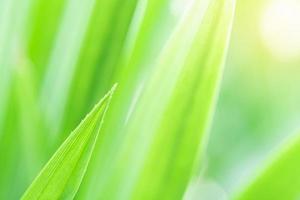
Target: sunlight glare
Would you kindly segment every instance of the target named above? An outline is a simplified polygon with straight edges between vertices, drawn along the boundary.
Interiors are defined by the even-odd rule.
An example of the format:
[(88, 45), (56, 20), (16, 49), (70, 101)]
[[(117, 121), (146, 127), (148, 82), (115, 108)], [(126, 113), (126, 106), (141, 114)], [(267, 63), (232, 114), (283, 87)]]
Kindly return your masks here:
[(284, 59), (294, 59), (300, 57), (300, 1), (296, 0), (274, 0), (266, 7), (265, 11), (262, 16), (261, 25), (261, 30), (262, 38), (265, 44), (270, 50), (274, 55)]

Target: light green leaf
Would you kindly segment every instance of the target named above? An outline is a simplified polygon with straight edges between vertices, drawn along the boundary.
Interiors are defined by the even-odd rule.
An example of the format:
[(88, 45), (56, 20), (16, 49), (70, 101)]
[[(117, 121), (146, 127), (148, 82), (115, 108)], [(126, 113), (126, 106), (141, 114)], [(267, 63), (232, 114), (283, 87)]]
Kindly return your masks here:
[[(77, 124), (83, 114), (87, 112), (94, 103), (98, 100), (100, 95), (108, 89), (112, 83), (120, 81), (114, 81), (112, 77), (114, 73), (118, 72), (119, 64), (124, 46), (125, 38), (127, 34), (132, 16), (137, 0), (130, 0), (120, 3), (120, 0), (113, 0), (107, 1), (97, 0), (93, 9), (92, 14), (78, 58), (76, 65), (76, 69), (70, 88), (67, 102), (63, 120), (63, 131), (70, 130), (70, 128)], [(75, 112), (76, 114), (70, 116), (70, 112)], [(111, 45), (107, 45), (109, 40)], [(114, 27), (110, 25), (115, 24)], [(104, 76), (99, 77), (100, 74)], [(116, 13), (116, 7), (118, 8)]]
[[(103, 186), (110, 177), (111, 166), (117, 152), (125, 136), (123, 124), (127, 122), (127, 117), (133, 106), (132, 102), (143, 87), (141, 83), (145, 75), (149, 75), (148, 70), (153, 67), (153, 63), (156, 63), (156, 59), (169, 36), (172, 34), (175, 25), (168, 7), (168, 0), (139, 0), (132, 19), (126, 39), (123, 55), (119, 57), (120, 63), (115, 70), (113, 81), (121, 83), (118, 89), (118, 94), (115, 95), (111, 103), (113, 106), (108, 112), (106, 118), (106, 122), (103, 127), (104, 137), (100, 140), (95, 150), (95, 155), (90, 165), (92, 170), (87, 171), (87, 178), (84, 179), (83, 187), (80, 188), (80, 199), (89, 199), (101, 194), (102, 199), (107, 190)], [(110, 74), (104, 76), (103, 81)], [(103, 85), (98, 83), (92, 85)], [(125, 7), (123, 3), (121, 7)], [(117, 12), (121, 12), (119, 8)], [(97, 191), (97, 194), (92, 192)]]
[[(158, 112), (152, 114), (154, 131), (146, 136), (149, 140), (142, 144), (150, 148), (146, 149), (136, 144), (140, 150), (143, 149), (145, 154), (138, 153), (133, 160), (135, 170), (140, 172), (132, 177), (138, 181), (134, 184), (133, 195), (134, 199), (153, 199), (157, 198), (170, 199), (181, 199), (195, 168), (199, 165), (198, 160), (202, 155), (202, 150), (205, 149), (206, 139), (205, 134), (209, 128), (214, 109), (215, 101), (223, 70), (224, 56), (225, 58), (233, 17), (234, 1), (218, 1), (211, 2), (208, 8), (203, 19), (201, 15), (203, 7), (203, 3), (196, 2), (188, 13), (177, 33), (172, 40), (172, 44), (167, 48), (176, 49), (175, 54), (172, 50), (168, 50), (157, 70), (158, 72), (149, 87), (149, 95), (157, 95), (155, 107), (165, 103)], [(145, 96), (143, 104), (151, 108), (148, 96)], [(191, 38), (190, 43), (190, 47), (184, 46), (189, 42), (183, 43), (186, 37)], [(137, 114), (137, 118), (142, 117), (142, 108), (145, 112), (145, 108), (141, 107)], [(186, 51), (180, 51), (181, 48), (186, 48)], [(132, 126), (137, 128), (137, 123)], [(156, 118), (159, 122), (155, 122)]]
[(124, 129), (124, 137), (121, 141), (114, 159), (110, 164), (110, 169), (105, 172), (108, 179), (99, 189), (99, 198), (106, 199), (181, 199), (195, 168), (199, 163), (198, 159), (206, 143), (205, 134), (209, 127), (221, 78), (223, 66), (232, 25), (234, 6), (234, 0), (216, 0), (211, 3), (206, 11), (207, 5), (200, 1), (195, 1), (188, 10), (162, 51), (150, 73), (149, 79), (145, 82), (140, 95), (137, 99), (134, 109), (128, 116), (128, 121)]
[(300, 135), (295, 136), (297, 137), (292, 137), (288, 142), (284, 143), (280, 150), (275, 155), (268, 164), (254, 180), (241, 192), (238, 195), (235, 199), (240, 200), (252, 200), (256, 199), (269, 200), (295, 200), (300, 198), (300, 172), (299, 168), (300, 164)]
[[(16, 80), (14, 76), (14, 68), (18, 67), (20, 59), (20, 53), (23, 48), (23, 41), (26, 30), (25, 20), (31, 0), (18, 1), (16, 0), (0, 0), (0, 82), (0, 164), (0, 169), (1, 173), (0, 178), (0, 199), (15, 199), (20, 196), (26, 175), (26, 170), (20, 168), (23, 167), (23, 160), (20, 141), (21, 132), (18, 121), (19, 121), (19, 111), (18, 103), (25, 99), (18, 99), (16, 92), (17, 87)], [(23, 98), (24, 96), (24, 90), (23, 92)]]
[(42, 81), (44, 74), (47, 69), (47, 63), (52, 52), (56, 35), (58, 34), (60, 24), (65, 11), (66, 5), (68, 1), (64, 0), (53, 0), (49, 1), (39, 0), (31, 0), (32, 2), (28, 10), (30, 15), (22, 17), (28, 20), (25, 24), (27, 28), (26, 39), (27, 52), (30, 59), (34, 63), (37, 77), (39, 84)]
[[(66, 7), (54, 42), (52, 51), (47, 64), (47, 68), (42, 85), (41, 92), (41, 102), (44, 111), (47, 127), (50, 131), (49, 140), (56, 141), (58, 134), (60, 126), (61, 128), (62, 119), (69, 93), (70, 86), (75, 70), (77, 60), (79, 56), (82, 45), (84, 41), (84, 37), (87, 29), (96, 0), (87, 0), (83, 1), (79, 0), (74, 0), (70, 1), (67, 1)], [(67, 55), (63, 53), (68, 52)]]
[(99, 133), (100, 128), (102, 124), (104, 116), (109, 104), (112, 95), (116, 86), (114, 86), (100, 101), (79, 125), (70, 135), (59, 148), (30, 186), (25, 193), (22, 199), (73, 199), (79, 187), (85, 173)]

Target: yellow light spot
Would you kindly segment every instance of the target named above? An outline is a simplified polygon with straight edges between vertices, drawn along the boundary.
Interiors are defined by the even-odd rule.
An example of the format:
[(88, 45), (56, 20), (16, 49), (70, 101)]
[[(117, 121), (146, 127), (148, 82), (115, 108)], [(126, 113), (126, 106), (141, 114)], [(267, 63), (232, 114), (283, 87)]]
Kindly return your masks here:
[(265, 11), (262, 16), (261, 25), (261, 33), (263, 40), (265, 44), (275, 56), (285, 59), (291, 59), (300, 58), (300, 0), (274, 0), (266, 7)]

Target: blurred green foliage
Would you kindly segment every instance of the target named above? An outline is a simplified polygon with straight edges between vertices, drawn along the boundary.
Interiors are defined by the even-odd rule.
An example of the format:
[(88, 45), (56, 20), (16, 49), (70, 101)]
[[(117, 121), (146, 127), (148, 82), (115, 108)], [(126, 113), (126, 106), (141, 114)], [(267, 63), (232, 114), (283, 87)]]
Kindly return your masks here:
[[(268, 43), (262, 32), (262, 21), (267, 9), (278, 1), (287, 7), (295, 4), (294, 0), (249, 0), (237, 1), (231, 42), (219, 99), (215, 109), (217, 93), (222, 74), (222, 68), (232, 21), (233, 6), (231, 0), (53, 0), (0, 0), (0, 199), (18, 199), (59, 146), (84, 117), (116, 81), (119, 85), (103, 124), (101, 135), (96, 142), (94, 153), (76, 198), (81, 199), (158, 199), (180, 199), (184, 194), (186, 199), (227, 199), (242, 190), (241, 199), (263, 199), (269, 198), (266, 188), (279, 190), (273, 182), (286, 176), (288, 184), (294, 174), (292, 168), (287, 176), (280, 173), (282, 169), (297, 165), (297, 148), (284, 143), (282, 149), (288, 149), (285, 154), (281, 152), (261, 171), (264, 162), (284, 140), (293, 134), (299, 128), (300, 76), (300, 56), (286, 57), (274, 54), (274, 50), (267, 44), (275, 42), (272, 34)], [(293, 33), (276, 22), (278, 35), (288, 35)], [(289, 194), (284, 197), (293, 200), (298, 191), (290, 186)], [(290, 15), (290, 20), (299, 21), (299, 15)], [(208, 138), (207, 131), (212, 120), (211, 133)], [(290, 40), (286, 37), (286, 44), (298, 42)], [(214, 109), (216, 113), (212, 119)]]
[[(300, 121), (299, 115), (300, 89), (299, 90), (300, 79), (299, 75), (300, 71), (300, 55), (292, 59), (278, 56), (273, 54), (273, 50), (267, 45), (265, 39), (261, 35), (261, 21), (267, 9), (278, 1), (288, 5), (292, 2), (294, 3), (297, 1), (259, 0), (247, 0), (245, 1), (237, 1), (236, 12), (228, 58), (225, 69), (224, 78), (219, 99), (210, 140), (208, 147), (208, 164), (206, 174), (207, 179), (213, 180), (228, 194), (241, 189), (261, 167), (265, 161), (283, 141), (298, 132)], [(278, 35), (291, 34), (282, 28), (282, 32), (277, 32)], [(299, 17), (291, 15), (292, 19), (299, 21)], [(283, 11), (281, 16), (285, 17)], [(280, 25), (279, 21), (275, 24)]]
[[(183, 197), (194, 174), (198, 177), (198, 172), (202, 165), (203, 150), (208, 137), (206, 133), (209, 128), (221, 79), (232, 24), (235, 4), (232, 0), (192, 1), (130, 0), (126, 1), (86, 0), (53, 1), (35, 0), (24, 0), (20, 3), (15, 0), (1, 0), (1, 48), (6, 49), (1, 52), (1, 86), (0, 127), (1, 159), (0, 198), (7, 199), (18, 199), (32, 181), (31, 185), (23, 197), (27, 199), (72, 198), (76, 195), (78, 199), (133, 199), (148, 198), (179, 199)], [(115, 82), (119, 83), (118, 91), (111, 103), (99, 140), (93, 133), (94, 122), (102, 119), (89, 119), (93, 112), (67, 137), (89, 110), (111, 86)], [(85, 140), (91, 133), (93, 139), (88, 146)], [(95, 151), (89, 161), (95, 143)], [(82, 153), (84, 148), (88, 149), (87, 153)], [(66, 141), (58, 148), (64, 139)]]

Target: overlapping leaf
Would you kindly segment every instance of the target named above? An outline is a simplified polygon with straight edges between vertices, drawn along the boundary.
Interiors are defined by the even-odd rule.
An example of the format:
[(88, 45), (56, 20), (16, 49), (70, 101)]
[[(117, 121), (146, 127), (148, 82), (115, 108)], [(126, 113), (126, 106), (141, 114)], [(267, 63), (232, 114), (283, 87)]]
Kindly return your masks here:
[[(17, 17), (18, 23), (11, 23), (15, 19), (18, 1), (0, 1), (5, 9), (9, 6), (15, 12), (8, 12), (0, 15), (2, 31), (1, 42), (8, 41), (5, 49), (20, 53), (29, 64), (29, 71), (15, 70), (19, 73), (10, 88), (10, 73), (15, 73), (9, 63), (21, 59), (1, 54), (1, 69), (0, 92), (3, 97), (0, 101), (0, 116), (0, 126), (4, 125), (4, 137), (0, 139), (2, 151), (10, 153), (0, 158), (7, 163), (0, 168), (6, 176), (1, 176), (1, 190), (3, 198), (14, 198), (19, 192), (7, 195), (8, 188), (23, 190), (25, 185), (35, 172), (37, 167), (48, 156), (47, 147), (40, 151), (44, 141), (54, 146), (64, 137), (64, 133), (74, 125), (112, 82), (117, 81), (122, 84), (119, 93), (113, 102), (113, 109), (108, 114), (108, 122), (104, 128), (104, 137), (98, 144), (95, 158), (77, 198), (81, 199), (102, 197), (106, 199), (151, 198), (180, 198), (186, 187), (205, 141), (203, 137), (209, 124), (222, 71), (222, 64), (226, 49), (232, 18), (232, 2), (223, 0), (215, 1), (206, 12), (206, 1), (194, 0), (183, 16), (175, 14), (169, 0), (130, 0), (125, 2), (118, 0), (59, 1), (27, 0), (23, 2)], [(95, 142), (97, 133), (82, 124), (87, 123), (96, 127), (101, 120), (100, 110), (106, 110), (105, 102), (109, 101), (109, 95), (103, 100), (103, 105), (98, 104), (92, 112), (70, 136), (53, 157), (27, 191), (24, 198), (73, 198), (80, 184)], [(41, 121), (46, 122), (46, 128), (40, 126)], [(78, 134), (86, 128), (89, 133)], [(6, 21), (5, 15), (14, 17)], [(98, 120), (90, 118), (95, 115), (99, 116)], [(24, 67), (18, 64), (13, 67)]]
[(291, 140), (283, 144), (279, 152), (276, 152), (275, 157), (268, 164), (262, 172), (248, 185), (244, 189), (235, 199), (240, 200), (267, 199), (278, 200), (286, 199), (284, 200), (294, 200), (299, 199), (300, 195), (300, 173), (299, 169), (300, 161), (300, 138), (298, 134), (296, 137), (292, 137)]
[(102, 184), (98, 185), (99, 191), (99, 198), (112, 199), (129, 199), (133, 198), (140, 199), (151, 199), (160, 198), (181, 199), (186, 188), (201, 151), (205, 144), (204, 135), (208, 127), (212, 113), (216, 94), (222, 72), (222, 67), (232, 24), (234, 5), (233, 1), (214, 1), (205, 13), (205, 3), (197, 1), (190, 8), (163, 50), (150, 74), (149, 80), (145, 84), (131, 114), (128, 115), (128, 121), (122, 132), (123, 140), (114, 141), (119, 144), (115, 150), (110, 156), (104, 176), (99, 178)]

